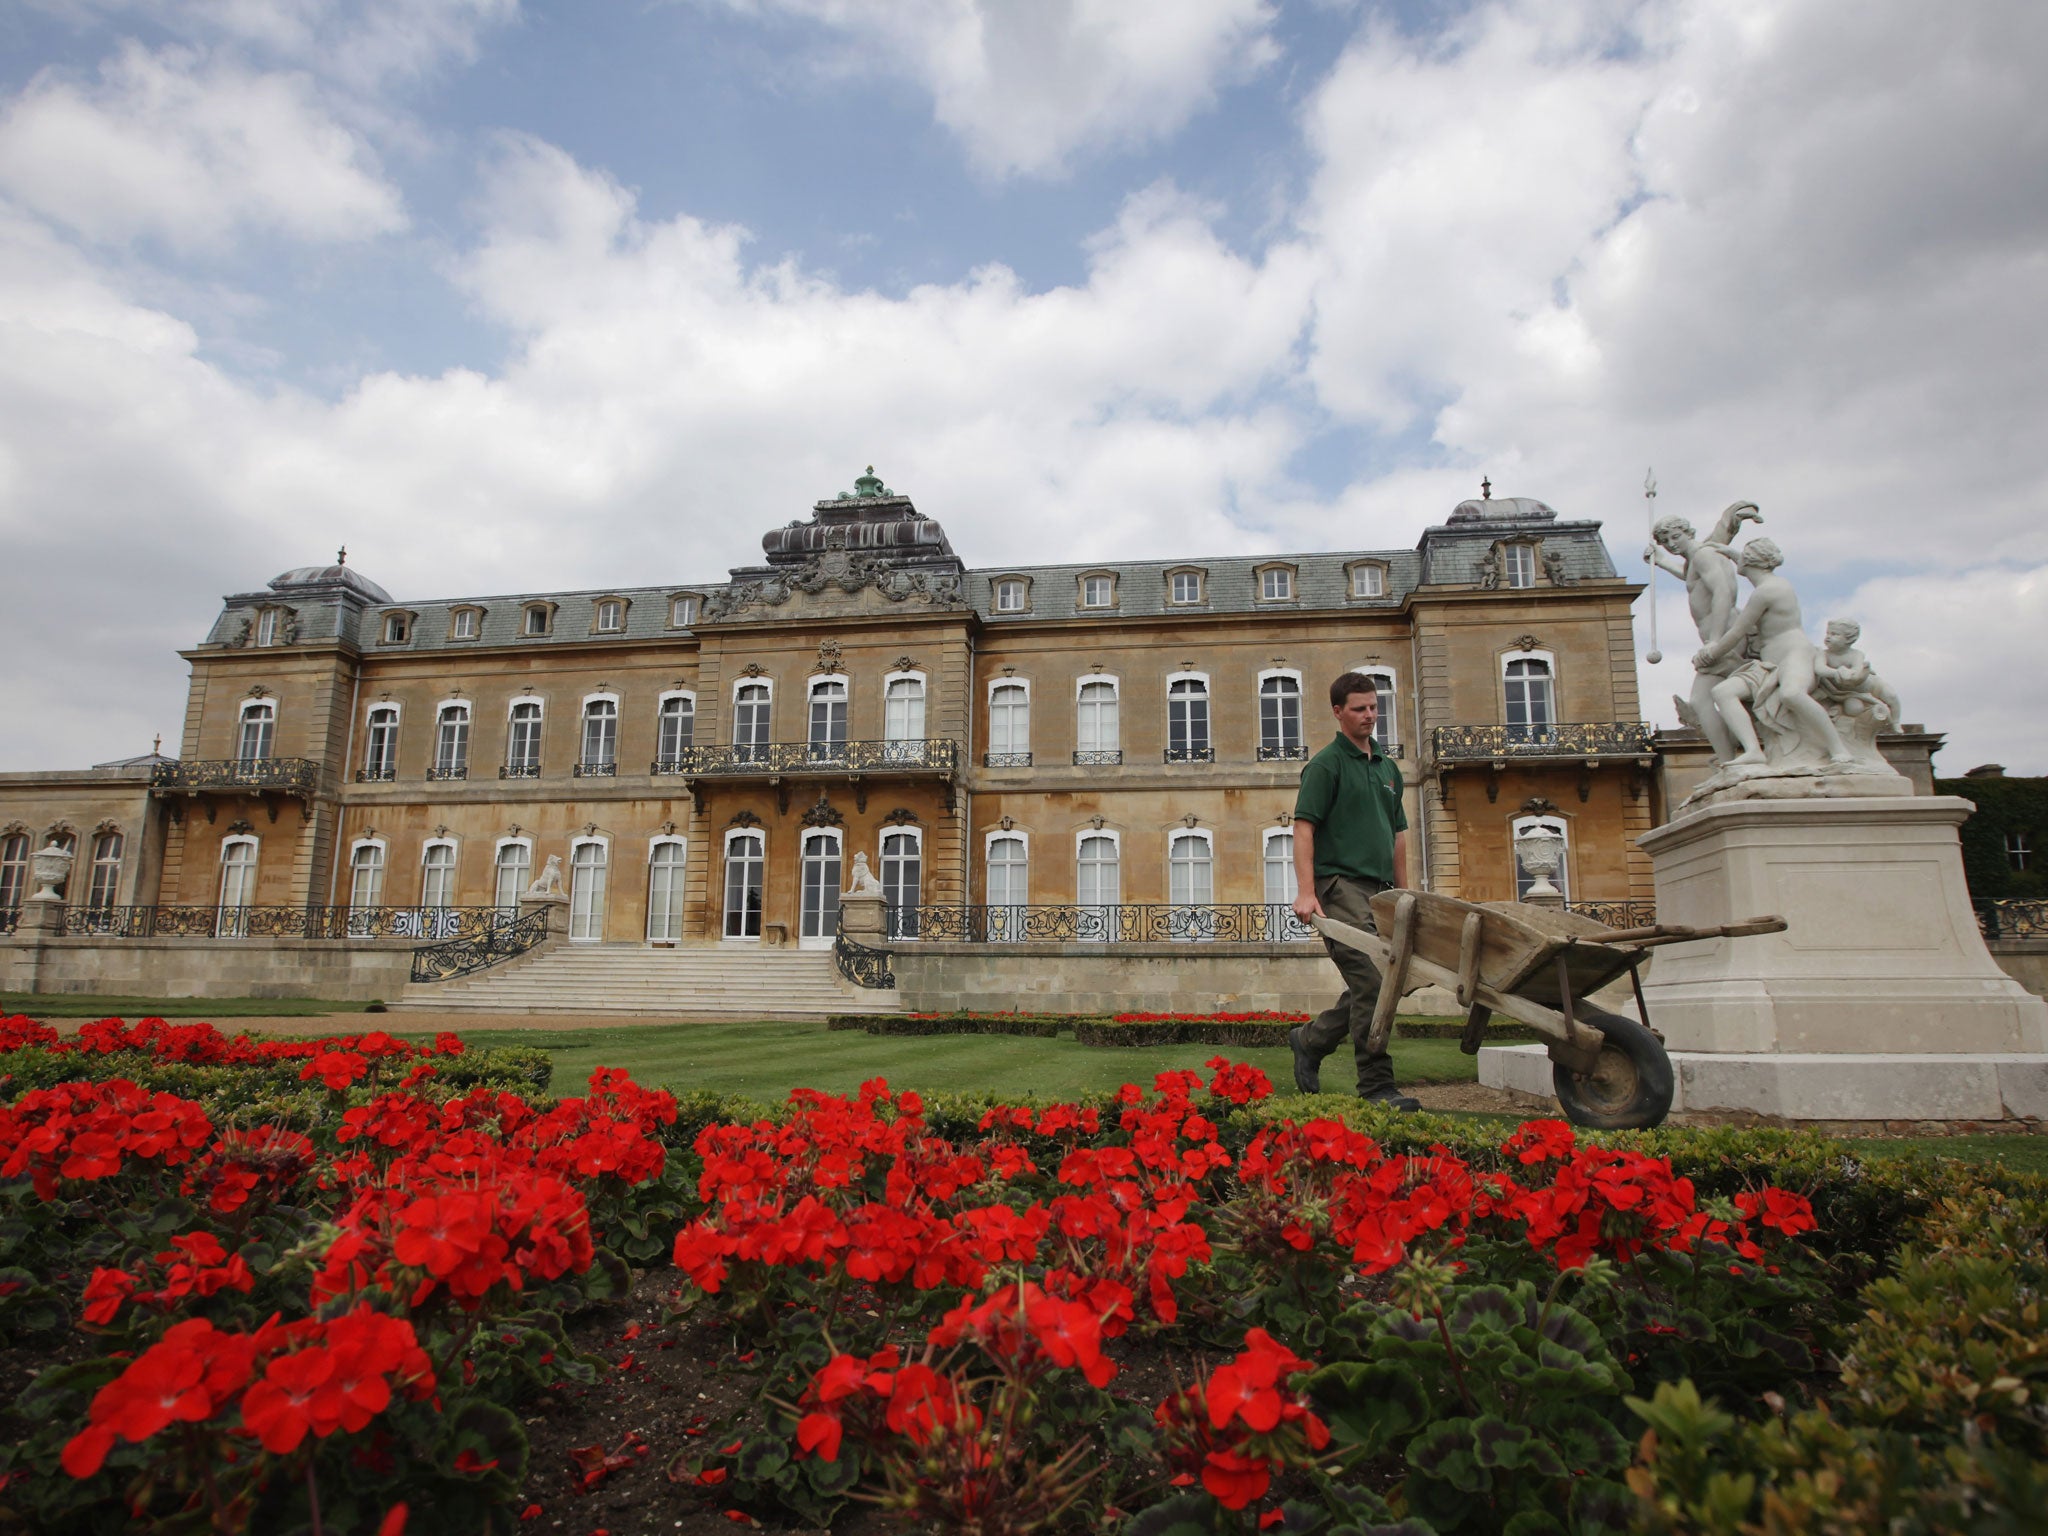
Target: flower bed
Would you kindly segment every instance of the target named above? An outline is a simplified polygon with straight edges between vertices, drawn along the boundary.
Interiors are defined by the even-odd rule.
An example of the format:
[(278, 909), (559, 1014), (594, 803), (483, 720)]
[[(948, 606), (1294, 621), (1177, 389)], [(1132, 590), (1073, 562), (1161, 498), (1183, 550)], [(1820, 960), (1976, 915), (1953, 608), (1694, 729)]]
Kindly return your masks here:
[[(1503, 1142), (1433, 1116), (1290, 1119), (1259, 1071), (1221, 1059), (1091, 1103), (1043, 1105), (898, 1093), (877, 1080), (849, 1099), (800, 1090), (781, 1112), (645, 1090), (602, 1068), (579, 1097), (444, 1084), (450, 1070), (499, 1071), (449, 1036), (424, 1050), (376, 1036), (284, 1044), (111, 1028), (70, 1049), (6, 1022), (0, 1131), (0, 1338), (48, 1365), (16, 1403), (0, 1465), (0, 1521), (39, 1530), (395, 1531), (413, 1510), (447, 1530), (664, 1530), (887, 1521), (987, 1533), (1061, 1529), (1362, 1531), (1741, 1530), (1773, 1499), (1775, 1529), (2019, 1529), (2039, 1506), (2047, 1361), (2039, 1315), (2048, 1204), (2039, 1180), (1983, 1178), (1941, 1200), (1912, 1166), (1857, 1159), (1815, 1137), (1670, 1132), (1581, 1139), (1560, 1122), (1532, 1121)], [(136, 1080), (161, 1072), (222, 1073), (203, 1100)], [(57, 1062), (131, 1069), (128, 1075), (45, 1081)], [(264, 1116), (286, 1071), (294, 1122)], [(228, 1075), (258, 1086), (238, 1110)]]

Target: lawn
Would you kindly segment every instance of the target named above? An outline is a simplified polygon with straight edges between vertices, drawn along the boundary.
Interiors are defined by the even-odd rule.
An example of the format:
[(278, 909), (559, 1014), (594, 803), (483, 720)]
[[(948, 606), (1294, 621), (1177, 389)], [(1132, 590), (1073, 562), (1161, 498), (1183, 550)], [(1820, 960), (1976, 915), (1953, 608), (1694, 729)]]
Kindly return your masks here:
[(149, 998), (88, 994), (0, 993), (0, 1015), (24, 1014), (37, 1020), (120, 1018), (131, 1021), (145, 1017), (218, 1020), (255, 1016), (314, 1016), (332, 1013), (361, 1013), (366, 1003), (306, 998)]
[[(628, 1068), (639, 1083), (679, 1090), (712, 1089), (775, 1104), (798, 1086), (848, 1094), (873, 1076), (926, 1093), (985, 1089), (1058, 1098), (1111, 1090), (1128, 1081), (1148, 1085), (1154, 1074), (1172, 1068), (1198, 1069), (1218, 1053), (1262, 1068), (1280, 1091), (1291, 1092), (1291, 1064), (1287, 1050), (1192, 1045), (1136, 1049), (1087, 1048), (1066, 1037), (1050, 1040), (1011, 1036), (871, 1036), (858, 1031), (829, 1031), (820, 1023), (752, 1022), (579, 1030), (463, 1030), (463, 1038), (473, 1046), (522, 1045), (548, 1049), (556, 1060), (555, 1091), (571, 1091), (598, 1065)], [(1475, 1059), (1460, 1054), (1455, 1040), (1395, 1040), (1395, 1070), (1402, 1083), (1475, 1081)], [(1325, 1088), (1341, 1092), (1350, 1087), (1350, 1053), (1342, 1051), (1324, 1065)]]

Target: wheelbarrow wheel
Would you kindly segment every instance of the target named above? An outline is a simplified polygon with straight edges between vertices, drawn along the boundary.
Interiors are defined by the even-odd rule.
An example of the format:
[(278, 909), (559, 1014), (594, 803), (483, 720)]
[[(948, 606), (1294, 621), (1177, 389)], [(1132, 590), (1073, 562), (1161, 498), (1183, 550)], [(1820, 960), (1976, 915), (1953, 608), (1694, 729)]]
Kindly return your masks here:
[(1673, 1067), (1661, 1041), (1641, 1023), (1583, 1003), (1576, 1016), (1606, 1037), (1594, 1071), (1582, 1075), (1557, 1062), (1553, 1066), (1553, 1088), (1568, 1118), (1575, 1124), (1594, 1129), (1650, 1128), (1660, 1124), (1669, 1112), (1674, 1095)]

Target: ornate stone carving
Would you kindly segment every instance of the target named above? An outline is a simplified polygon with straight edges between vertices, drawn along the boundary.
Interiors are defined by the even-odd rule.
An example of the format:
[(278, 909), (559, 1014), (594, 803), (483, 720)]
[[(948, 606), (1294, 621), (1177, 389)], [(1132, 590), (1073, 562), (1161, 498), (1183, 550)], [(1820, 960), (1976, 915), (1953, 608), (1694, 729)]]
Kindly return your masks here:
[(235, 631), (226, 643), (232, 648), (244, 648), (250, 644), (253, 636), (254, 626), (253, 617), (244, 616)]
[(1545, 548), (1541, 555), (1541, 561), (1547, 576), (1552, 585), (1561, 586), (1571, 584), (1572, 578), (1565, 572), (1563, 551), (1552, 548)]
[(1490, 590), (1498, 589), (1505, 577), (1505, 560), (1502, 546), (1495, 544), (1481, 561), (1479, 578), (1481, 589)]
[(921, 820), (913, 810), (905, 807), (899, 807), (892, 810), (882, 818), (882, 825), (889, 826), (921, 825)]
[(791, 570), (751, 580), (735, 582), (709, 596), (705, 603), (705, 618), (718, 621), (740, 616), (753, 609), (785, 605), (795, 594), (820, 595), (833, 590), (853, 595), (871, 587), (892, 603), (915, 602), (934, 607), (963, 607), (961, 578), (957, 574), (901, 569), (869, 553), (827, 547)]
[(835, 639), (827, 639), (820, 642), (817, 653), (817, 667), (820, 672), (836, 672), (843, 669), (843, 648), (841, 642)]
[(297, 643), (299, 630), (297, 610), (289, 607), (284, 607), (279, 610), (280, 615), (278, 632), (280, 643), (287, 645)]
[(1520, 650), (1527, 651), (1532, 651), (1540, 648), (1540, 638), (1530, 631), (1517, 637), (1517, 645)]
[(844, 825), (844, 816), (822, 797), (805, 811), (799, 823), (806, 827), (839, 827)]
[(728, 823), (728, 827), (741, 827), (748, 828), (763, 826), (762, 819), (755, 813), (750, 810), (743, 809), (735, 814)]

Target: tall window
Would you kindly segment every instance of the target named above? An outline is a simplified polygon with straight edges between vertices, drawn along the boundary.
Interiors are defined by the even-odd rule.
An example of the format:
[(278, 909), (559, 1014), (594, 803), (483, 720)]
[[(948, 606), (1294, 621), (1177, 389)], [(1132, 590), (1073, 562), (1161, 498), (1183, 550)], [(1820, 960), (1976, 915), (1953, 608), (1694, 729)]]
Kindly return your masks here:
[(842, 836), (836, 829), (815, 829), (804, 832), (801, 851), (799, 947), (830, 947), (837, 932), (840, 900)]
[(502, 843), (498, 849), (495, 862), (494, 905), (501, 909), (516, 909), (532, 879), (532, 851), (529, 843), (515, 840)]
[(921, 677), (897, 677), (888, 682), (885, 694), (885, 736), (888, 743), (887, 752), (892, 760), (915, 761), (921, 759), (925, 732), (925, 683)]
[(395, 778), (396, 755), (398, 742), (399, 710), (392, 705), (380, 705), (369, 710), (364, 763), (361, 778), (372, 781), (388, 781)]
[(694, 723), (694, 698), (684, 695), (671, 695), (661, 701), (658, 716), (657, 758), (660, 770), (673, 770), (693, 743)]
[(215, 932), (222, 937), (245, 937), (249, 929), (245, 910), (254, 900), (257, 872), (257, 842), (252, 838), (231, 838), (222, 845), (219, 907)]
[(440, 779), (462, 779), (466, 777), (470, 727), (470, 711), (467, 705), (451, 704), (442, 706), (438, 716), (433, 776)]
[(260, 611), (257, 624), (256, 643), (260, 646), (271, 646), (276, 643), (277, 609), (266, 608)]
[[(1208, 836), (1195, 830), (1173, 833), (1169, 843), (1169, 902), (1176, 907), (1207, 908), (1214, 902), (1212, 844)], [(1210, 915), (1189, 913), (1189, 922), (1172, 924), (1173, 935), (1178, 938), (1213, 937), (1213, 924), (1205, 919)]]
[(1206, 761), (1214, 759), (1210, 739), (1208, 682), (1201, 678), (1183, 677), (1172, 681), (1169, 686), (1169, 705), (1167, 761)]
[(427, 844), (423, 852), (422, 905), (433, 910), (453, 906), (456, 866), (456, 848), (446, 841)]
[(921, 898), (921, 836), (909, 828), (884, 831), (881, 841), (880, 878), (887, 906), (890, 937), (917, 938), (919, 933), (916, 910)]
[(597, 941), (603, 937), (608, 871), (608, 849), (604, 843), (593, 840), (576, 843), (572, 853), (571, 907), (569, 936), (572, 940)]
[(1266, 567), (1259, 573), (1260, 579), (1259, 595), (1261, 600), (1274, 601), (1291, 599), (1294, 595), (1294, 573), (1290, 567)]
[(1569, 870), (1571, 861), (1567, 823), (1563, 819), (1555, 817), (1519, 817), (1511, 825), (1511, 845), (1514, 849), (1513, 858), (1517, 900), (1523, 899), (1538, 882), (1538, 874), (1526, 866), (1523, 860), (1519, 840), (1526, 833), (1539, 830), (1554, 833), (1562, 842), (1558, 869), (1548, 877), (1550, 884), (1568, 900), (1570, 896)]
[(242, 706), (237, 756), (242, 765), (253, 765), (267, 760), (271, 756), (276, 712), (274, 704), (266, 701), (255, 701)]
[(762, 899), (765, 857), (765, 836), (758, 831), (735, 831), (727, 834), (723, 933), (727, 939), (759, 939), (762, 929)]
[(1026, 585), (1021, 579), (1004, 579), (995, 584), (995, 609), (999, 612), (1022, 612), (1027, 606)]
[(1378, 696), (1378, 714), (1374, 729), (1375, 742), (1381, 752), (1391, 754), (1399, 741), (1396, 679), (1391, 672), (1368, 666), (1357, 669), (1374, 681)]
[(1003, 835), (990, 838), (987, 845), (986, 870), (987, 938), (992, 941), (1014, 940), (1023, 938), (1028, 897), (1028, 851), (1025, 839), (1020, 836)]
[(2030, 834), (2025, 831), (2013, 831), (2006, 834), (2005, 843), (2009, 867), (2016, 872), (2027, 872), (2032, 864)]
[(580, 759), (577, 768), (578, 774), (607, 776), (615, 773), (618, 717), (617, 701), (607, 698), (594, 698), (586, 701), (584, 708)]
[(681, 937), (684, 895), (685, 846), (680, 840), (656, 842), (650, 851), (647, 932), (649, 943), (677, 943)]
[(1119, 762), (1121, 757), (1117, 683), (1109, 679), (1081, 683), (1077, 706), (1077, 762)]
[(27, 893), (28, 887), (30, 840), (26, 833), (15, 832), (0, 840), (0, 910), (18, 910)]
[(771, 707), (771, 689), (766, 683), (752, 682), (739, 685), (735, 693), (733, 741), (736, 760), (743, 762), (766, 761), (768, 753)]
[(1546, 740), (1554, 720), (1551, 665), (1546, 659), (1516, 658), (1506, 662), (1504, 672), (1505, 711), (1509, 740), (1531, 741)]
[(989, 766), (1030, 766), (1030, 722), (1029, 689), (1022, 683), (998, 683), (990, 691)]
[(1115, 909), (1120, 901), (1120, 859), (1117, 839), (1103, 832), (1081, 836), (1077, 846), (1077, 903), (1082, 909), (1076, 937), (1106, 941), (1113, 936), (1117, 919)]
[(383, 904), (385, 864), (385, 851), (382, 845), (372, 842), (357, 844), (351, 858), (350, 906), (354, 909), (375, 908)]
[(809, 755), (814, 760), (835, 761), (844, 758), (847, 735), (848, 688), (843, 679), (827, 678), (815, 681), (810, 686)]
[(1535, 574), (1535, 552), (1533, 547), (1527, 544), (1507, 544), (1502, 547), (1505, 586), (1512, 588), (1527, 588), (1534, 586)]
[(1290, 829), (1277, 829), (1266, 832), (1263, 845), (1264, 898), (1268, 911), (1268, 933), (1274, 938), (1303, 936), (1295, 931), (1291, 908), (1298, 895), (1298, 884), (1294, 861), (1294, 838)]
[(1265, 760), (1290, 760), (1304, 757), (1301, 686), (1298, 678), (1288, 675), (1271, 675), (1262, 679), (1260, 686), (1260, 738), (1258, 756)]
[(88, 903), (92, 909), (102, 909), (113, 906), (117, 898), (124, 848), (124, 837), (118, 830), (108, 830), (97, 835), (93, 843)]
[(518, 701), (511, 706), (506, 771), (508, 777), (537, 777), (540, 770), (542, 707), (538, 701)]

